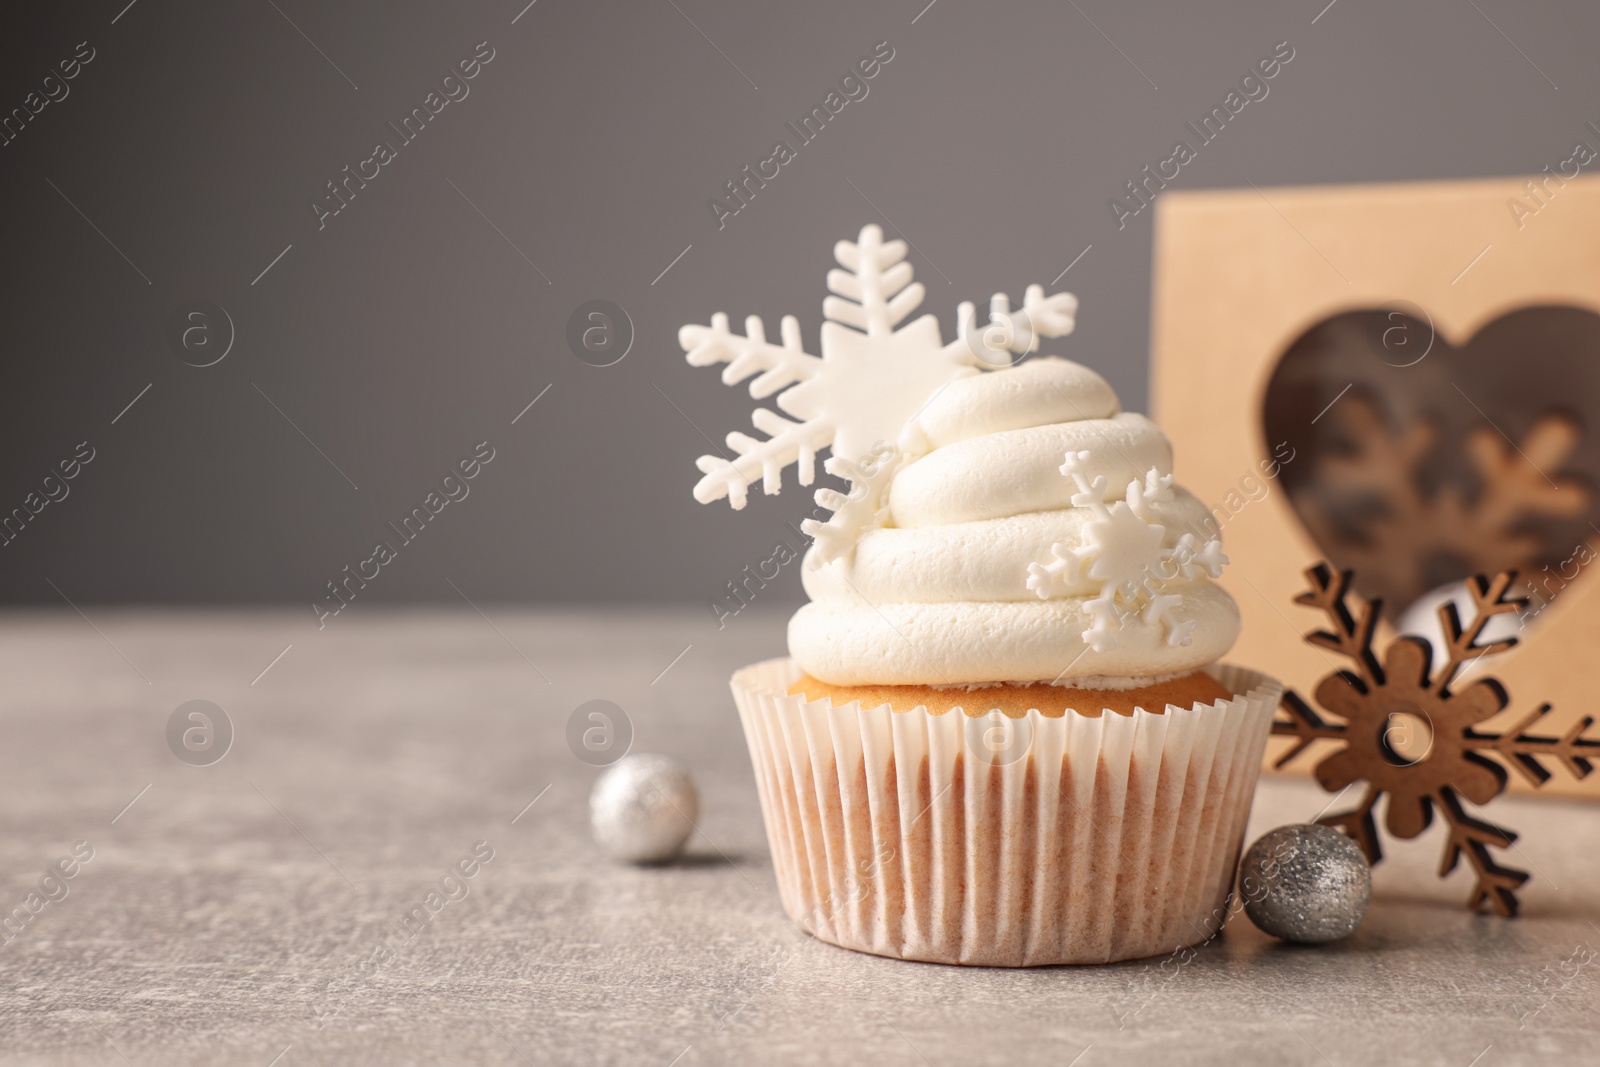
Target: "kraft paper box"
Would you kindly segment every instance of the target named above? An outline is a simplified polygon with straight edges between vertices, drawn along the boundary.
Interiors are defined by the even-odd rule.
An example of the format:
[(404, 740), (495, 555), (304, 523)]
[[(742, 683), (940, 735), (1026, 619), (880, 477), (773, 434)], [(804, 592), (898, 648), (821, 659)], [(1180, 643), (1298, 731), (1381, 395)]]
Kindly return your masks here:
[[(1336, 664), (1302, 639), (1321, 619), (1293, 600), (1305, 587), (1302, 569), (1320, 558), (1357, 571), (1357, 591), (1385, 599), (1385, 628), (1378, 641), (1436, 626), (1436, 605), (1468, 574), (1516, 568), (1528, 582), (1517, 647), (1480, 665), (1508, 688), (1512, 703), (1484, 729), (1500, 729), (1548, 701), (1556, 708), (1538, 732), (1560, 735), (1594, 708), (1600, 689), (1600, 572), (1590, 565), (1600, 551), (1600, 178), (1568, 180), (1549, 172), (1536, 178), (1162, 194), (1157, 205), (1152, 367), (1152, 414), (1174, 442), (1179, 480), (1210, 505), (1232, 561), (1222, 580), (1242, 610), (1243, 632), (1229, 659), (1271, 672), (1306, 696)], [(1559, 774), (1543, 791), (1600, 797), (1600, 772), (1580, 781)], [(1281, 737), (1268, 746), (1269, 764), (1292, 740)], [(1293, 765), (1309, 769), (1319, 748)]]

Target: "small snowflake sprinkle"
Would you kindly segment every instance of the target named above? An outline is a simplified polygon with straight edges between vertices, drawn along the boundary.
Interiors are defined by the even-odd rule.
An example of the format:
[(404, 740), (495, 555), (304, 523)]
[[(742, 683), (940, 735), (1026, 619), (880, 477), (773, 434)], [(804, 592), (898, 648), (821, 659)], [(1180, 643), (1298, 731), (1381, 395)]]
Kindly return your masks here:
[(1121, 626), (1123, 616), (1140, 610), (1141, 622), (1162, 628), (1171, 647), (1192, 643), (1195, 620), (1180, 621), (1172, 612), (1183, 604), (1181, 594), (1165, 592), (1165, 584), (1173, 578), (1218, 577), (1227, 560), (1216, 538), (1201, 543), (1193, 534), (1184, 534), (1171, 548), (1164, 546), (1165, 526), (1154, 520), (1155, 504), (1173, 501), (1172, 477), (1151, 468), (1143, 479), (1130, 480), (1123, 499), (1108, 505), (1105, 500), (1108, 482), (1104, 474), (1090, 480), (1083, 471), (1090, 452), (1067, 452), (1060, 471), (1074, 480), (1079, 490), (1070, 498), (1073, 505), (1093, 512), (1083, 531), (1082, 543), (1074, 547), (1052, 544), (1050, 561), (1030, 564), (1027, 588), (1044, 600), (1086, 580), (1098, 583), (1098, 592), (1084, 603), (1092, 623), (1081, 636), (1098, 653), (1116, 648), (1113, 631)]

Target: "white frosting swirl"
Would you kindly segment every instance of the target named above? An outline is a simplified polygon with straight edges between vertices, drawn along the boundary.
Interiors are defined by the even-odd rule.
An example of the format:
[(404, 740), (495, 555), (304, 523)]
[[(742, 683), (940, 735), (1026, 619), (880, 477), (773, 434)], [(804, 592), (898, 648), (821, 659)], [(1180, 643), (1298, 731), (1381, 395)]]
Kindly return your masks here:
[[(917, 457), (896, 470), (887, 491), (888, 525), (864, 533), (850, 555), (823, 564), (815, 547), (809, 551), (802, 577), (811, 602), (794, 615), (789, 627), (790, 653), (809, 674), (832, 684), (977, 684), (1004, 681), (1102, 684), (1107, 677), (1145, 679), (1187, 672), (1219, 659), (1238, 636), (1238, 613), (1231, 598), (1202, 574), (1161, 573), (1160, 593), (1182, 597), (1165, 622), (1155, 611), (1124, 614), (1111, 642), (1085, 640), (1095, 621), (1090, 602), (1104, 587), (1090, 564), (1058, 581), (1043, 600), (1028, 587), (1030, 564), (1051, 560), (1053, 545), (1067, 552), (1094, 545), (1097, 511), (1061, 469), (1064, 454), (1074, 453), (1086, 484), (1103, 475), (1105, 502), (1122, 500), (1133, 482), (1171, 474), (1172, 453), (1168, 439), (1144, 416), (1120, 412), (1115, 394), (1099, 374), (1064, 360), (1043, 357), (1011, 369), (961, 379), (945, 387), (907, 427), (900, 443)], [(1160, 525), (1159, 545), (1184, 557), (1179, 535), (1205, 528), (1207, 509), (1197, 498), (1179, 488), (1142, 503), (1139, 523)], [(1183, 643), (1175, 643), (1174, 621), (1183, 623)]]

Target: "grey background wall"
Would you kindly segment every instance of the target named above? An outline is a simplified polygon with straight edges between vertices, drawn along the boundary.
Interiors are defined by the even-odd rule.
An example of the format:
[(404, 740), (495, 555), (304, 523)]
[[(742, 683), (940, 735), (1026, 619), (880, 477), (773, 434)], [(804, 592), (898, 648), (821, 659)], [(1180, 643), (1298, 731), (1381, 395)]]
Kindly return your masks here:
[[(1295, 57), (1173, 184), (1176, 189), (1529, 173), (1564, 160), (1600, 113), (1600, 10), (1499, 0), (1171, 3), (804, 3), (781, 7), (706, 0), (390, 2), (99, 0), (91, 3), (8, 5), (0, 16), (0, 112), (68, 91), (14, 128), (0, 154), (6, 281), (0, 289), (0, 513), (19, 506), (85, 441), (95, 458), (0, 551), (0, 599), (11, 602), (313, 601), (484, 440), (496, 457), (361, 596), (386, 602), (477, 600), (705, 602), (811, 508), (808, 492), (759, 497), (740, 514), (691, 500), (695, 456), (749, 420), (749, 396), (684, 363), (675, 330), (716, 312), (796, 315), (814, 347), (832, 242), (873, 221), (916, 245), (912, 260), (948, 335), (957, 302), (1056, 278), (1082, 298), (1079, 331), (1055, 350), (1101, 369), (1133, 408), (1145, 401), (1152, 213), (1118, 226), (1106, 204), (1283, 40)], [(869, 88), (721, 229), (706, 202), (747, 164), (755, 165), (880, 40), (895, 52)], [(624, 307), (637, 335), (626, 358), (606, 368), (580, 362), (565, 340), (570, 313), (596, 297)], [(210, 367), (188, 366), (168, 338), (170, 319), (197, 300), (223, 308), (235, 336), (225, 358)], [(484, 41), (494, 56), (410, 144), (392, 129)], [(397, 154), (338, 214), (319, 220), (311, 204), (384, 140)], [(83, 41), (94, 55), (69, 82), (43, 82)], [(793, 568), (767, 592), (776, 604), (800, 595)]]

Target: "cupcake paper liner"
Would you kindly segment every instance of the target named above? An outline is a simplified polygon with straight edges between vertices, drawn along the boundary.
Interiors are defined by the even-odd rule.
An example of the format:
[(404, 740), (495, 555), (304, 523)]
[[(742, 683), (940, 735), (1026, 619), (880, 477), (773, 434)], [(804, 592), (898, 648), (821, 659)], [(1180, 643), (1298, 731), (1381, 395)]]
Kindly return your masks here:
[(788, 658), (754, 664), (735, 673), (731, 685), (750, 749), (781, 898), (788, 915), (805, 931), (836, 945), (879, 955), (941, 963), (1006, 966), (1109, 962), (1166, 953), (1208, 939), (1222, 923), (1268, 732), (1283, 687), (1264, 674), (1224, 664), (1208, 670), (1235, 698), (1161, 713), (1042, 716), (1036, 710), (1021, 718), (868, 708), (787, 694), (803, 672)]

